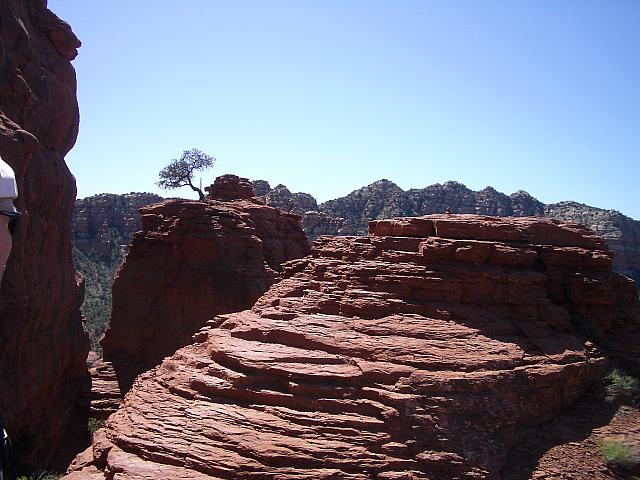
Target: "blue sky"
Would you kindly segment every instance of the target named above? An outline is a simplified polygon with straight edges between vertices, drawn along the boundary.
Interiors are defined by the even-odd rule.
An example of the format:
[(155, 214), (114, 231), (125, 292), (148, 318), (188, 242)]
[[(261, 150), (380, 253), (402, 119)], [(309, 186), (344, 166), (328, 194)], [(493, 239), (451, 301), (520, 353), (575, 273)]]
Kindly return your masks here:
[[(640, 218), (640, 7), (638, 0), (503, 0), (427, 0), (415, 1), (303, 0), (289, 1), (145, 0), (127, 1), (49, 0), (49, 8), (70, 23), (83, 44), (75, 61), (81, 117), (80, 138), (66, 159), (77, 180), (79, 197), (105, 192), (154, 191), (169, 197), (177, 192), (160, 191), (155, 185), (159, 169), (184, 150), (196, 147), (218, 158), (214, 169), (202, 175), (205, 186), (221, 173), (234, 173), (313, 194), (321, 201), (340, 196), (384, 177), (407, 189), (455, 179), (476, 190), (489, 185), (508, 194), (522, 188), (546, 203), (570, 199)], [(188, 189), (177, 194), (194, 197)]]

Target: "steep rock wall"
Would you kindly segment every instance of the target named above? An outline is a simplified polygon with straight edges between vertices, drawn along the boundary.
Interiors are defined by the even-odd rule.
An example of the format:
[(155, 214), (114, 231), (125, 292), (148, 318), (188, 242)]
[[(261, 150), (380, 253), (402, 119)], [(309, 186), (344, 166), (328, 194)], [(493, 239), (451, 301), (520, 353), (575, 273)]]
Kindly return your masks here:
[[(299, 217), (261, 204), (255, 198), (239, 193), (245, 184), (236, 176), (224, 176), (214, 185), (226, 201), (216, 200), (215, 192), (204, 201), (171, 200), (141, 209), (141, 230), (135, 234), (128, 253), (114, 280), (112, 311), (108, 327), (101, 342), (105, 361), (113, 363), (123, 394), (136, 375), (156, 365), (165, 357), (191, 341), (192, 336), (208, 319), (217, 314), (238, 311), (248, 308), (276, 281), (282, 262), (307, 255), (309, 248), (307, 239), (300, 226)], [(234, 187), (240, 199), (232, 200)]]
[[(551, 418), (582, 395), (606, 371), (608, 360), (604, 350), (580, 334), (576, 320), (595, 324), (613, 344), (607, 352), (637, 371), (640, 357), (640, 309), (633, 280), (611, 273), (611, 254), (605, 243), (585, 227), (535, 218), (504, 218), (467, 215), (435, 215), (371, 222), (369, 237), (325, 237), (315, 242), (311, 256), (288, 263), (279, 281), (247, 311), (215, 317), (194, 338), (196, 343), (183, 348), (154, 369), (140, 376), (119, 409), (93, 439), (93, 446), (78, 457), (65, 480), (110, 478), (114, 471), (122, 479), (186, 478), (245, 479), (498, 479), (508, 451), (523, 428)], [(600, 316), (605, 305), (610, 315)]]
[(79, 308), (82, 301), (81, 278), (76, 278), (71, 255), (71, 215), (76, 191), (75, 182), (64, 161), (64, 157), (76, 140), (79, 119), (76, 92), (75, 72), (70, 62), (76, 55), (80, 43), (67, 25), (46, 8), (46, 1), (5, 0), (0, 4), (0, 155), (15, 169), (20, 195), (16, 206), (24, 215), (14, 237), (14, 245), (2, 286), (0, 306), (0, 411), (15, 442), (16, 460), (38, 467), (47, 466), (60, 446), (67, 447), (73, 443), (68, 430), (73, 424), (76, 396), (89, 380), (85, 362), (89, 346), (87, 335), (83, 328)]

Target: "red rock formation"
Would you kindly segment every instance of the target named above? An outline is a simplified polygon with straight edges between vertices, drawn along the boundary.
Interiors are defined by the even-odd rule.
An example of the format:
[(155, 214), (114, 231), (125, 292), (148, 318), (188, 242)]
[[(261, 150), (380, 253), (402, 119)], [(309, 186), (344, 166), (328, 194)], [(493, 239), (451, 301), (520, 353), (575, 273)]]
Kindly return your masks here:
[(111, 259), (114, 246), (128, 245), (133, 235), (139, 228), (139, 218), (138, 211), (141, 207), (164, 200), (161, 196), (149, 193), (110, 194), (105, 193), (76, 200), (73, 213), (73, 244), (82, 252), (86, 254), (98, 253), (103, 261), (108, 264)]
[(42, 468), (49, 463), (65, 436), (63, 448), (73, 443), (67, 432), (79, 389), (89, 381), (85, 360), (89, 347), (87, 335), (82, 326), (79, 307), (82, 302), (81, 278), (76, 278), (71, 255), (71, 215), (76, 191), (75, 182), (64, 161), (64, 157), (74, 144), (78, 130), (78, 113), (75, 72), (70, 62), (76, 55), (80, 43), (67, 25), (46, 8), (46, 2), (7, 0), (0, 5), (0, 156), (15, 169), (20, 195), (16, 206), (24, 214), (13, 240), (13, 250), (2, 285), (0, 304), (0, 410), (19, 452), (26, 456), (15, 459)]
[(252, 183), (248, 179), (239, 177), (232, 174), (228, 174), (217, 177), (212, 185), (204, 188), (207, 193), (207, 198), (217, 200), (227, 201), (239, 199), (246, 199), (250, 200), (256, 198)]
[[(634, 286), (611, 272), (611, 255), (604, 243), (583, 227), (534, 218), (499, 218), (464, 215), (439, 216), (371, 222), (370, 237), (323, 237), (314, 244), (311, 256), (288, 263), (279, 282), (257, 301), (252, 310), (216, 317), (194, 337), (196, 343), (183, 348), (154, 369), (140, 376), (122, 404), (66, 478), (110, 478), (115, 471), (121, 479), (183, 478), (196, 479), (496, 479), (521, 429), (553, 416), (576, 399), (606, 370), (608, 361), (602, 351), (576, 331), (571, 316), (576, 310), (587, 314), (593, 302), (584, 286), (598, 293), (599, 302), (612, 307), (612, 322), (597, 323), (606, 336), (621, 328), (638, 343), (640, 323), (638, 299), (630, 294)], [(627, 360), (637, 366), (639, 358), (627, 354)]]
[[(190, 342), (194, 333), (213, 315), (249, 309), (277, 278), (282, 262), (307, 255), (309, 247), (298, 216), (283, 213), (252, 200), (219, 201), (209, 198), (206, 202), (179, 200), (171, 200), (141, 209), (141, 230), (135, 235), (124, 263), (116, 275), (113, 290), (113, 306), (109, 326), (101, 343), (105, 360), (112, 362), (124, 393), (136, 375), (156, 365), (165, 357)], [(228, 183), (224, 190), (227, 200), (233, 197)], [(237, 186), (242, 186), (241, 178), (235, 177)]]

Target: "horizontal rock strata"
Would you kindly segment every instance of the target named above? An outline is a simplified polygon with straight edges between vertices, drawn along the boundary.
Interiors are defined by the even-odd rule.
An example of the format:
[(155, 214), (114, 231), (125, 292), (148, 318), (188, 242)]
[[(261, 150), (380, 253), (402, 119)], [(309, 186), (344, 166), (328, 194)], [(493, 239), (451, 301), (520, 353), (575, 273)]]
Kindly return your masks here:
[[(272, 286), (250, 310), (216, 317), (194, 336), (195, 343), (179, 350), (158, 367), (139, 376), (120, 409), (107, 420), (106, 427), (95, 436), (92, 448), (79, 456), (65, 479), (86, 478), (125, 480), (167, 478), (196, 479), (496, 479), (521, 428), (549, 418), (574, 401), (607, 369), (608, 359), (599, 347), (576, 331), (576, 311), (588, 316), (596, 291), (600, 304), (611, 306), (616, 316), (598, 325), (604, 335), (621, 328), (637, 342), (640, 319), (634, 283), (611, 273), (611, 255), (604, 242), (583, 227), (531, 218), (509, 219), (463, 215), (372, 221), (369, 237), (323, 237), (315, 243), (310, 256), (287, 263), (282, 281)], [(632, 352), (625, 352), (628, 362), (638, 364)]]
[(138, 210), (144, 206), (160, 202), (165, 199), (157, 195), (149, 193), (111, 194), (106, 193), (75, 200), (73, 214), (73, 245), (88, 256), (97, 253), (102, 261), (109, 264), (114, 248), (126, 249), (134, 233), (139, 230), (139, 219)]
[[(248, 308), (276, 281), (283, 262), (308, 254), (309, 246), (297, 215), (286, 214), (251, 199), (232, 200), (232, 186), (243, 186), (238, 177), (229, 176), (233, 181), (218, 191), (224, 191), (226, 202), (209, 197), (206, 201), (171, 200), (141, 209), (141, 230), (135, 234), (125, 261), (116, 274), (113, 289), (113, 306), (108, 328), (101, 342), (105, 361), (111, 362), (123, 392), (127, 390), (136, 375), (158, 364), (165, 357), (191, 341), (192, 335), (216, 314), (238, 311)], [(94, 387), (93, 398), (111, 398), (111, 388), (97, 388), (105, 377), (102, 372)], [(94, 413), (101, 413), (99, 405)]]

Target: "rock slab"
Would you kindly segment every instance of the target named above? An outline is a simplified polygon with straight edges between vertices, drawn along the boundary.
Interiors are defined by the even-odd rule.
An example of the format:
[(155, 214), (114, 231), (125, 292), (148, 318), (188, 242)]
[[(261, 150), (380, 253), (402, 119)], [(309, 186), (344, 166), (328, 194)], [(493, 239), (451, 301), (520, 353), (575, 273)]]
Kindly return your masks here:
[[(579, 333), (574, 318), (579, 311), (582, 321), (596, 321), (604, 336), (621, 332), (639, 344), (640, 310), (633, 282), (611, 272), (611, 253), (604, 242), (584, 227), (535, 218), (502, 218), (467, 215), (436, 215), (371, 222), (369, 237), (324, 237), (315, 242), (310, 256), (286, 263), (281, 280), (256, 302), (251, 310), (215, 317), (194, 336), (195, 343), (181, 349), (156, 368), (138, 377), (121, 407), (94, 438), (93, 446), (79, 457), (65, 478), (150, 479), (154, 478), (215, 479), (498, 479), (508, 451), (522, 429), (550, 418), (575, 401), (608, 367), (606, 351)], [(638, 366), (637, 350), (623, 348), (609, 354), (622, 356), (628, 364)], [(607, 304), (612, 314), (603, 322), (588, 314)]]

